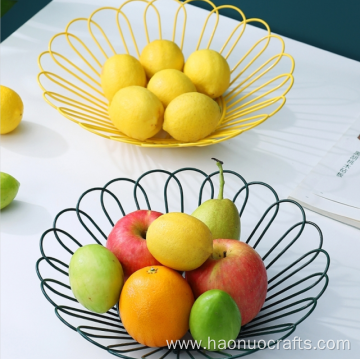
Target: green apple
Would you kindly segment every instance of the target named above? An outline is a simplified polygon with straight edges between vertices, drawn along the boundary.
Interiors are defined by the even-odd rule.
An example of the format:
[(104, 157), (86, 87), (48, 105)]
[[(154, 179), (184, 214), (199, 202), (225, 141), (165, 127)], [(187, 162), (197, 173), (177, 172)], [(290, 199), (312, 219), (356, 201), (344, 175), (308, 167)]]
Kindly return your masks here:
[(69, 278), (71, 289), (76, 299), (86, 308), (91, 311), (98, 313), (104, 313), (111, 309), (119, 300), (120, 294), (124, 281), (124, 276), (122, 266), (116, 257), (111, 251), (99, 244), (91, 244), (78, 248), (71, 258), (69, 268)]
[(218, 289), (214, 289), (205, 292), (197, 298), (191, 310), (189, 323), (191, 335), (203, 348), (212, 351), (225, 349), (228, 345), (230, 340), (235, 340), (240, 332), (241, 326), (241, 315), (237, 305), (233, 298), (226, 292)]

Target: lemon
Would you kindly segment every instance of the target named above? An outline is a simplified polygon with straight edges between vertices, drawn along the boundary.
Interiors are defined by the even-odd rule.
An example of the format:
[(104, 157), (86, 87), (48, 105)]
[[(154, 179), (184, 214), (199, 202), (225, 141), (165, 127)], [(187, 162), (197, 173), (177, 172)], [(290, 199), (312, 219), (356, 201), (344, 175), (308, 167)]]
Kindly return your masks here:
[(185, 142), (194, 142), (204, 138), (212, 133), (215, 129), (220, 119), (221, 115), (220, 109), (217, 103), (212, 99), (206, 95), (195, 92), (183, 94), (174, 99), (168, 106), (165, 111), (163, 129), (169, 133), (174, 139)]
[(153, 256), (162, 264), (173, 269), (181, 271), (189, 271), (197, 268), (203, 264), (209, 257), (212, 253), (213, 247), (213, 238), (210, 230), (203, 222), (192, 216), (182, 213), (173, 212), (165, 214), (159, 217), (151, 223), (148, 229), (146, 239), (148, 249)]
[(230, 82), (230, 68), (225, 58), (216, 51), (208, 49), (202, 49), (204, 50), (199, 50), (192, 53), (187, 60), (184, 66), (184, 73), (189, 77), (196, 87), (197, 91), (207, 95), (212, 98), (216, 98), (222, 95), (228, 89)]
[(24, 108), (23, 103), (19, 95), (14, 91), (6, 86), (0, 85), (0, 120), (1, 118), (0, 127), (0, 134), (6, 134), (14, 130), (21, 122)]
[(143, 141), (153, 136), (160, 131), (163, 123), (164, 108), (160, 100), (151, 92), (144, 87), (136, 86), (130, 86), (120, 90), (115, 94), (109, 107), (109, 115), (115, 127), (128, 136), (138, 140)]
[(157, 96), (163, 104), (164, 107), (167, 107), (170, 102), (178, 96), (185, 93), (190, 92), (196, 92), (196, 88), (189, 78), (182, 72), (178, 70), (172, 69), (166, 69), (158, 72), (152, 77), (147, 86), (147, 88)]
[(107, 59), (102, 69), (101, 76), (101, 84), (105, 97), (110, 101), (118, 90), (130, 86), (141, 86), (145, 87), (147, 81), (144, 69), (138, 60), (133, 56), (126, 54), (117, 54)]
[(146, 74), (149, 79), (157, 72), (166, 69), (171, 69), (182, 70), (184, 65), (184, 57), (182, 52), (180, 48), (173, 41), (165, 40), (155, 40), (146, 45), (142, 51), (140, 57), (140, 61), (145, 70)]
[(3, 172), (0, 172), (1, 198), (0, 209), (2, 209), (7, 206), (13, 201), (17, 194), (20, 184), (15, 178), (8, 174)]

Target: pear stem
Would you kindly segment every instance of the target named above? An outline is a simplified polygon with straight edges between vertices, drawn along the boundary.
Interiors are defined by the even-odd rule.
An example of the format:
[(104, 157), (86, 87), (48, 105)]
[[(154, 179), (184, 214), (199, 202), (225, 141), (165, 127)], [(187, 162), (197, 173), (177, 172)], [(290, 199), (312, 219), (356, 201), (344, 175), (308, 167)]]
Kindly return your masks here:
[(215, 160), (217, 165), (219, 169), (219, 188), (218, 199), (222, 200), (223, 198), (223, 192), (225, 183), (224, 178), (223, 172), (223, 168), (222, 166), (223, 162), (215, 158), (211, 158), (214, 160)]

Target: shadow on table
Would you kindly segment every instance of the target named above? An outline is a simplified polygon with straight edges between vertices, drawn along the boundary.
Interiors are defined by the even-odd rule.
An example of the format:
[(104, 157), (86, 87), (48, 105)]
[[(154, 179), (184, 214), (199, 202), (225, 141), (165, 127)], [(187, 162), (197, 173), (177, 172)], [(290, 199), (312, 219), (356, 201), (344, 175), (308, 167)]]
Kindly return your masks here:
[(260, 142), (259, 135), (253, 131), (249, 131), (234, 139), (214, 145), (203, 147), (175, 148), (144, 148), (116, 142), (104, 139), (108, 154), (114, 164), (121, 172), (126, 173), (129, 177), (134, 179), (149, 169), (164, 169), (172, 171), (185, 167), (193, 167), (198, 168), (208, 173), (218, 170), (210, 158), (214, 157), (224, 161), (224, 168), (238, 172), (248, 180), (259, 180), (271, 182), (274, 176), (281, 176), (284, 182), (288, 182), (296, 176), (290, 163), (282, 159), (278, 156), (262, 150), (259, 147)]
[(269, 118), (263, 123), (260, 125), (261, 129), (280, 131), (283, 129), (288, 128), (294, 126), (294, 125), (296, 121), (296, 117), (294, 113), (285, 105), (280, 111), (273, 116)]
[(2, 232), (6, 234), (19, 235), (31, 235), (39, 233), (44, 230), (44, 224), (49, 226), (50, 228), (52, 221), (50, 213), (42, 206), (18, 200), (15, 200), (5, 208), (1, 210), (1, 222)]
[[(320, 346), (324, 347), (328, 341), (331, 348), (338, 343), (339, 349), (328, 349), (324, 354), (326, 358), (358, 358), (358, 350), (360, 346), (360, 341), (356, 334), (360, 331), (358, 320), (348, 315), (345, 317), (340, 315), (342, 307), (350, 308), (349, 306), (344, 304), (344, 300), (348, 300), (348, 299), (340, 297), (331, 287), (327, 289), (326, 294), (319, 302), (314, 312), (308, 320), (314, 325), (306, 328), (306, 339), (315, 339), (319, 338), (324, 341)], [(359, 283), (349, 281), (348, 286), (353, 287), (355, 286), (359, 287)], [(353, 309), (353, 313), (358, 313), (360, 309), (356, 305)], [(342, 332), (340, 328), (346, 328), (347, 332)], [(359, 299), (351, 299), (355, 302), (359, 303)], [(346, 343), (342, 344), (341, 340)], [(348, 340), (349, 344), (344, 341)], [(299, 327), (301, 330), (301, 323)], [(355, 334), (350, 336), (349, 334)]]
[(32, 122), (26, 121), (22, 121), (18, 127), (11, 133), (1, 136), (1, 146), (13, 152), (30, 157), (47, 158), (57, 157), (65, 153), (68, 149), (68, 144), (63, 137), (56, 132), (45, 126)]
[[(324, 352), (325, 358), (358, 358), (358, 353), (360, 346), (359, 334), (360, 330), (358, 315), (360, 311), (360, 299), (358, 290), (360, 287), (360, 273), (359, 269), (344, 265), (332, 257), (329, 272), (329, 285), (323, 296), (319, 300), (318, 304), (314, 312), (309, 319), (316, 326), (307, 328), (308, 338), (320, 338), (326, 342), (330, 340), (330, 346), (334, 346), (331, 340), (335, 341), (346, 340), (350, 341), (350, 350), (334, 350)], [(341, 330), (346, 328), (346, 333)], [(344, 348), (347, 349), (347, 343)], [(346, 298), (343, 294), (347, 294)], [(347, 310), (344, 315), (345, 308)], [(332, 256), (331, 252), (328, 253)]]
[[(286, 340), (291, 342), (291, 346), (286, 348), (284, 343), (280, 344), (279, 349), (260, 351), (250, 355), (251, 358), (267, 358), (276, 359), (283, 358), (285, 353), (290, 358), (327, 358), (331, 359), (358, 358), (359, 349), (360, 347), (359, 332), (360, 328), (358, 316), (360, 308), (360, 299), (357, 291), (360, 286), (360, 272), (358, 269), (347, 267), (332, 259), (329, 272), (329, 286), (320, 298), (314, 311), (304, 322), (299, 324), (293, 333)], [(311, 340), (311, 346), (318, 349), (309, 351), (305, 348), (309, 346), (308, 340)], [(294, 341), (297, 337), (302, 342), (295, 345)], [(329, 348), (324, 348), (327, 344)], [(348, 294), (345, 298), (344, 294)]]

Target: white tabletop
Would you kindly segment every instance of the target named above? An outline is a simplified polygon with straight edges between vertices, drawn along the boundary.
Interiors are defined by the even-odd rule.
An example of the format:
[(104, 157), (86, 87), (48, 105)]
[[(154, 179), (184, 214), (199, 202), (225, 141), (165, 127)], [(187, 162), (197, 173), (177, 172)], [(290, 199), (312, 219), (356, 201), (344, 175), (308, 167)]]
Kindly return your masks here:
[[(240, 172), (247, 181), (263, 181), (271, 185), (282, 198), (286, 198), (346, 130), (360, 115), (360, 63), (298, 42), (285, 37), (286, 50), (296, 61), (294, 86), (287, 96), (287, 102), (281, 111), (258, 127), (226, 142), (202, 148), (158, 149), (141, 148), (105, 139), (86, 131), (66, 119), (44, 101), (36, 79), (38, 73), (37, 56), (46, 49), (50, 37), (63, 30), (68, 22), (77, 17), (87, 17), (95, 9), (105, 4), (99, 0), (54, 0), (1, 44), (1, 83), (17, 91), (23, 99), (25, 111), (22, 123), (16, 131), (1, 138), (1, 170), (11, 174), (20, 181), (21, 185), (16, 201), (1, 212), (1, 358), (112, 358), (111, 354), (89, 343), (64, 325), (56, 318), (53, 308), (42, 295), (35, 269), (35, 262), (40, 257), (39, 240), (42, 233), (52, 226), (52, 220), (61, 209), (75, 206), (80, 194), (92, 187), (102, 186), (112, 178), (125, 177), (135, 179), (146, 171), (159, 168), (171, 171), (184, 167), (197, 167), (209, 174), (217, 169), (209, 157), (216, 157), (225, 161), (225, 168)], [(358, 358), (360, 353), (360, 291), (360, 263), (358, 259), (360, 248), (360, 231), (307, 210), (307, 219), (319, 225), (324, 235), (324, 246), (331, 258), (329, 286), (315, 310), (296, 330), (290, 337), (298, 336), (302, 339), (310, 339), (314, 344), (320, 340), (350, 340), (352, 350), (266, 350), (251, 354), (249, 358)], [(261, 30), (249, 27), (249, 36), (255, 37)], [(107, 0), (107, 5), (118, 6), (122, 1)], [(203, 14), (204, 10), (193, 7), (194, 14)], [(235, 21), (228, 19), (227, 23), (234, 25)]]

